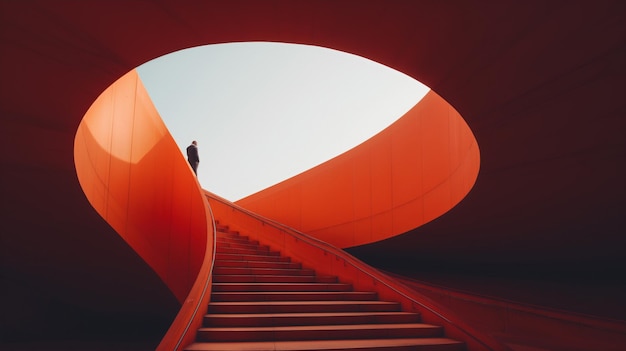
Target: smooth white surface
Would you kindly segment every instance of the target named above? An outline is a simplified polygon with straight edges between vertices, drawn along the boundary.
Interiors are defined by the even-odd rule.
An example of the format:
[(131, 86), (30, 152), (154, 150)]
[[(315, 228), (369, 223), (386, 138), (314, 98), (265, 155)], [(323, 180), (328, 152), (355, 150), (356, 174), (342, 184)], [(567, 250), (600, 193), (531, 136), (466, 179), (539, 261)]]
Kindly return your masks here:
[(197, 140), (201, 160), (198, 172), (198, 178), (202, 187), (232, 201), (237, 200), (302, 172), (328, 160), (358, 145), (390, 125), (418, 102), (429, 91), (428, 87), (397, 71), (361, 57), (320, 47), (289, 44), (257, 43), (234, 43), (204, 46), (175, 52), (142, 65), (137, 70), (158, 111), (183, 153), (192, 140)]

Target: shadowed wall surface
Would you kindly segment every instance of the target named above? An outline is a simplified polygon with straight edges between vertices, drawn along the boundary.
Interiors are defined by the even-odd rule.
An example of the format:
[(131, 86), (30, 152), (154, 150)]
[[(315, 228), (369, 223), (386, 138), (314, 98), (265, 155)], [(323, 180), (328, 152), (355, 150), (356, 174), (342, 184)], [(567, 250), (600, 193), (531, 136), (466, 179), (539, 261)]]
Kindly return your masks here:
[[(418, 79), (451, 104), (467, 122), (480, 148), (480, 172), (472, 190), (453, 210), (421, 227), (386, 240), (350, 250), (365, 260), (410, 275), (427, 274), (445, 281), (443, 273), (517, 276), (531, 280), (565, 277), (577, 284), (587, 308), (598, 291), (615, 291), (622, 286), (626, 261), (625, 188), (626, 116), (626, 63), (625, 4), (621, 1), (489, 1), (477, 3), (462, 1), (343, 1), (105, 2), (50, 1), (0, 1), (0, 107), (1, 219), (2, 331), (24, 339), (72, 336), (88, 339), (100, 331), (89, 326), (108, 325), (108, 337), (124, 337), (124, 329), (116, 321), (145, 321), (146, 334), (156, 335), (178, 305), (165, 284), (93, 209), (82, 193), (74, 167), (73, 143), (80, 121), (90, 106), (109, 85), (140, 64), (173, 51), (199, 45), (237, 41), (274, 41), (319, 45), (367, 57)], [(611, 318), (625, 318), (623, 305), (613, 305)], [(50, 328), (31, 328), (34, 319)], [(541, 288), (525, 298), (542, 298)], [(60, 311), (68, 311), (62, 321), (57, 318)], [(586, 308), (590, 313), (603, 313), (600, 309)]]

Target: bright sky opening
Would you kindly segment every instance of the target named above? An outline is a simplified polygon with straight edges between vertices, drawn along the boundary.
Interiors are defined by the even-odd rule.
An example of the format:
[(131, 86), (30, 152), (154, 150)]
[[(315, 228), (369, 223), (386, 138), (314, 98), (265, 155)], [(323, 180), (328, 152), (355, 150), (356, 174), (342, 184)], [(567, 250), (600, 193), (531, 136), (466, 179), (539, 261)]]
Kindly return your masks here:
[(185, 157), (185, 150), (192, 140), (197, 140), (200, 157), (198, 180), (203, 188), (229, 200), (235, 201), (296, 175), (345, 152), (370, 138), (394, 122), (421, 100), (430, 89), (407, 75), (362, 57), (316, 46), (260, 42), (218, 44), (192, 48), (172, 53), (146, 63), (137, 69), (142, 80), (155, 106)]

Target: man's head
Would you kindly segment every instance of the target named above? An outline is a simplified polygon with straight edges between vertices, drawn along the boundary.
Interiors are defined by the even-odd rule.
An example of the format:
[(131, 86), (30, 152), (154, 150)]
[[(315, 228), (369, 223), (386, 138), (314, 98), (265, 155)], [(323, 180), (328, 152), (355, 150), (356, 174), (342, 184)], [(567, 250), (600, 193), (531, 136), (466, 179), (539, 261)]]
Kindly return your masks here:
[(192, 141), (192, 144), (197, 146), (197, 141), (193, 140), (195, 141)]

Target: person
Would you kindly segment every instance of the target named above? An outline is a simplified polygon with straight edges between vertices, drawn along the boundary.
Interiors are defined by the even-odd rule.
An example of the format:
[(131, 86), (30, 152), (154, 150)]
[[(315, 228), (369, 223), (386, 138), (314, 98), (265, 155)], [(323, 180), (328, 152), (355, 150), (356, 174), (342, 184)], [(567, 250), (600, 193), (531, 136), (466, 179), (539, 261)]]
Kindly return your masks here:
[(192, 141), (191, 145), (187, 147), (186, 151), (187, 153), (187, 158), (189, 163), (197, 177), (197, 170), (199, 163), (199, 157), (197, 145), (197, 141), (193, 140), (195, 141)]

